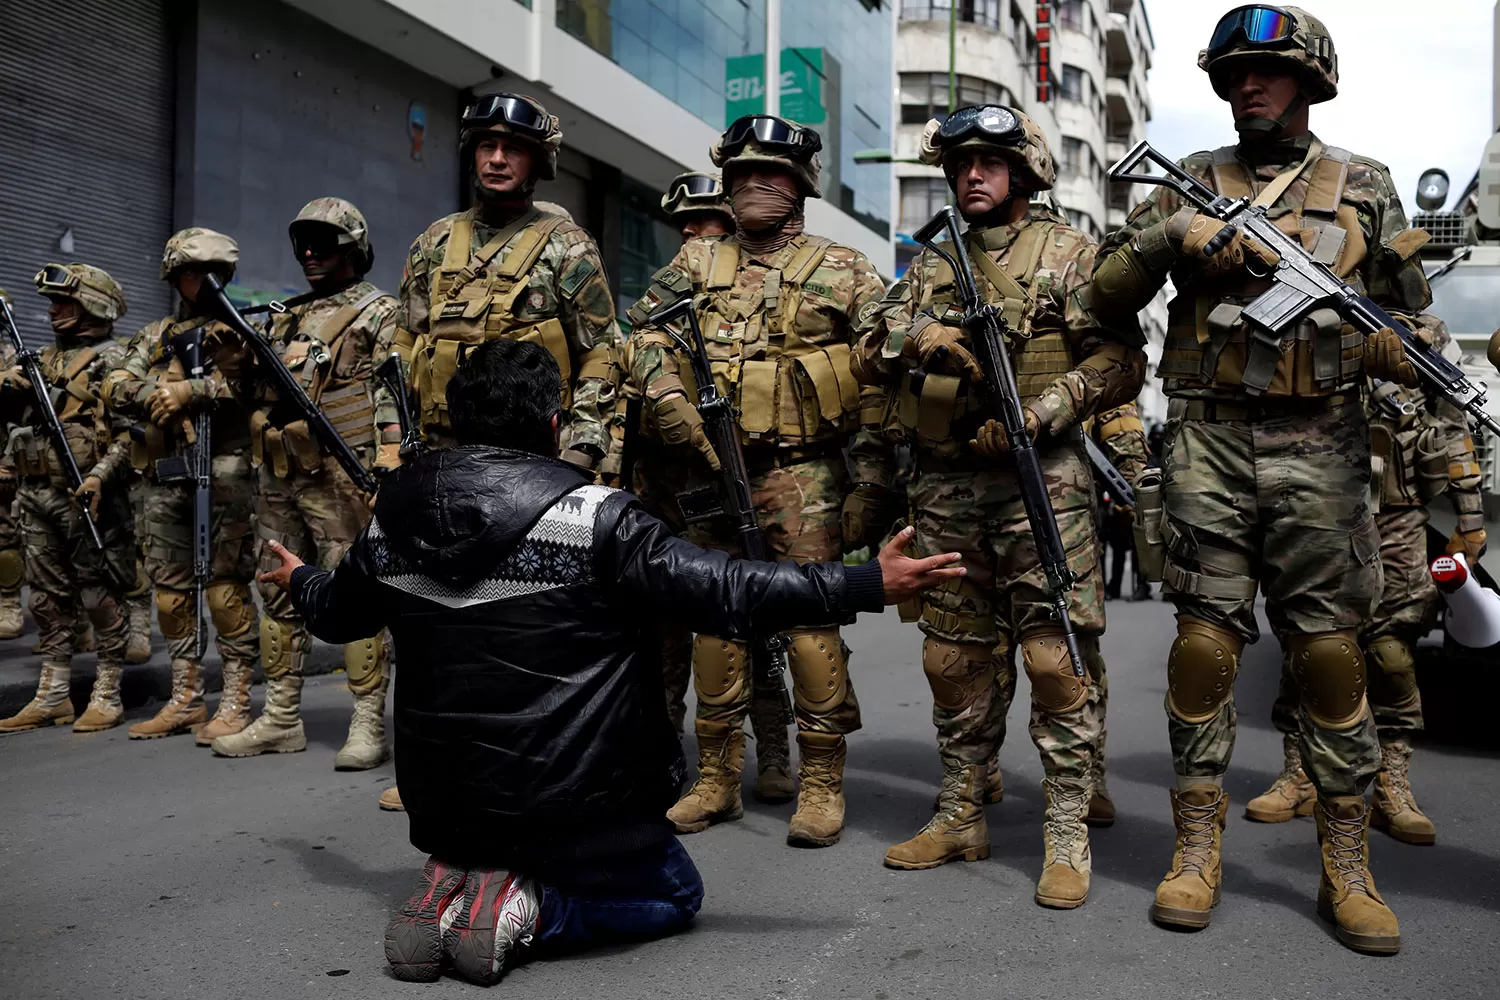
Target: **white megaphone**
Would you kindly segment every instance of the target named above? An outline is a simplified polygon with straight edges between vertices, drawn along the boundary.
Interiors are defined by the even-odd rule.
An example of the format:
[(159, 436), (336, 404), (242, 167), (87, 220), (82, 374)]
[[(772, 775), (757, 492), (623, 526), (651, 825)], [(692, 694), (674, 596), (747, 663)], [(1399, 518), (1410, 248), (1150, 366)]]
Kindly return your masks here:
[(1487, 648), (1500, 642), (1500, 594), (1484, 587), (1474, 578), (1462, 553), (1438, 557), (1430, 564), (1430, 573), (1447, 606), (1444, 622), (1445, 630), (1457, 643), (1470, 648)]

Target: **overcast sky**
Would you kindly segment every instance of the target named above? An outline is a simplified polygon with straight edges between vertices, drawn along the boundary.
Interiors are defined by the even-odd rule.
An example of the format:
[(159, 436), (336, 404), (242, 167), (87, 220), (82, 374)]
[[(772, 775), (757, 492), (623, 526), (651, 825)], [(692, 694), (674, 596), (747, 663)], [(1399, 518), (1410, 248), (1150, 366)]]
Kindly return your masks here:
[[(1428, 167), (1441, 167), (1450, 174), (1454, 198), (1472, 177), (1491, 130), (1494, 0), (1309, 0), (1305, 7), (1325, 22), (1336, 44), (1340, 65), (1340, 94), (1334, 101), (1312, 107), (1311, 127), (1324, 140), (1387, 164), (1408, 213), (1414, 211), (1417, 177)], [(1218, 100), (1195, 61), (1221, 14), (1240, 4), (1239, 0), (1145, 0), (1157, 48), (1149, 77), (1154, 114), (1148, 130), (1152, 143), (1174, 158), (1234, 142), (1235, 135), (1226, 104)]]

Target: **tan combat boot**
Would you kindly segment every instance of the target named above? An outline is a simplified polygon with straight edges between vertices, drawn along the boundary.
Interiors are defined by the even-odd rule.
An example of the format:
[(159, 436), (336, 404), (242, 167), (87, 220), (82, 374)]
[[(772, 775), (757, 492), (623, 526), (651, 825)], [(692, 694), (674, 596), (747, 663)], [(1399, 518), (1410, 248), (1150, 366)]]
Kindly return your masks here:
[(128, 733), (130, 739), (155, 739), (194, 731), (208, 720), (203, 697), (204, 686), (201, 664), (179, 659), (172, 662), (172, 691), (168, 701), (153, 718), (131, 726)]
[(775, 715), (768, 714), (757, 720), (755, 730), (757, 776), (753, 791), (754, 797), (759, 801), (771, 804), (780, 804), (791, 800), (795, 794), (795, 784), (792, 777), (788, 731)]
[(381, 793), (378, 800), (378, 805), (381, 810), (390, 811), (406, 811), (400, 795), (398, 786), (392, 786)]
[(1400, 950), (1400, 936), (1397, 918), (1378, 895), (1368, 861), (1368, 832), (1369, 810), (1363, 796), (1331, 796), (1319, 799), (1316, 817), (1322, 860), (1322, 873), (1318, 902), (1319, 915), (1333, 923), (1339, 940), (1353, 950), (1377, 954), (1394, 954)]
[(1435, 826), (1416, 804), (1409, 782), (1409, 763), (1413, 752), (1411, 746), (1403, 741), (1395, 740), (1382, 745), (1382, 768), (1376, 776), (1371, 825), (1386, 832), (1395, 839), (1412, 845), (1431, 845), (1435, 843)]
[(69, 696), (70, 669), (67, 664), (49, 663), (43, 662), (36, 693), (31, 701), (14, 716), (0, 721), (0, 734), (26, 731), (52, 725), (65, 725), (74, 722), (75, 712)]
[(1309, 816), (1313, 815), (1316, 798), (1316, 789), (1302, 768), (1299, 739), (1295, 734), (1285, 734), (1283, 738), (1284, 750), (1284, 767), (1265, 793), (1252, 799), (1247, 804), (1245, 815), (1247, 819), (1264, 823), (1277, 823), (1290, 821), (1295, 816)]
[(374, 768), (388, 760), (390, 753), (386, 738), (384, 712), (389, 678), (382, 677), (376, 689), (368, 693), (354, 695), (354, 708), (346, 741), (336, 756), (334, 766), (336, 771), (358, 771)]
[(1091, 859), (1087, 827), (1084, 821), (1088, 808), (1092, 784), (1087, 778), (1065, 777), (1046, 777), (1042, 783), (1046, 803), (1044, 817), (1044, 867), (1035, 892), (1035, 901), (1042, 906), (1061, 909), (1077, 908), (1086, 902), (1090, 883)]
[(954, 860), (975, 861), (987, 858), (991, 851), (983, 805), (985, 777), (988, 768), (984, 765), (962, 765), (945, 760), (945, 774), (937, 812), (914, 837), (887, 849), (884, 862), (887, 867), (905, 870), (919, 870), (932, 868)]
[(214, 754), (227, 757), (247, 757), (269, 752), (286, 753), (305, 751), (307, 745), (304, 728), (300, 715), (301, 695), (304, 679), (301, 675), (288, 674), (268, 681), (264, 708), (262, 714), (241, 732), (216, 738), (210, 745)]
[(820, 847), (835, 844), (840, 838), (844, 823), (845, 806), (842, 785), (847, 743), (842, 735), (799, 730), (798, 739), (800, 763), (797, 808), (789, 823), (787, 841), (790, 845)]
[(128, 631), (125, 662), (132, 665), (144, 664), (149, 661), (152, 655), (151, 638), (151, 619), (152, 599), (149, 591), (145, 597), (127, 600), (128, 622)]
[(0, 591), (0, 639), (16, 639), (24, 633), (25, 624), (20, 590)]
[(223, 664), (223, 687), (215, 714), (195, 735), (195, 744), (201, 746), (210, 746), (215, 739), (241, 732), (249, 724), (251, 699), (252, 669), (250, 665), (242, 662), (233, 661)]
[(83, 733), (107, 730), (120, 724), (123, 718), (123, 707), (120, 697), (120, 684), (123, 667), (99, 664), (89, 702), (83, 715), (79, 716), (73, 726), (73, 732)]
[(715, 823), (739, 819), (743, 815), (740, 782), (745, 756), (745, 734), (741, 728), (723, 723), (699, 719), (695, 723), (699, 749), (699, 776), (693, 786), (666, 814), (680, 834), (700, 832)]
[(1094, 761), (1092, 788), (1084, 821), (1088, 826), (1103, 828), (1111, 827), (1116, 819), (1116, 808), (1108, 791), (1102, 758), (1096, 757)]
[[(1004, 793), (1004, 787), (1003, 776), (996, 759), (992, 758), (987, 765), (983, 791), (983, 804), (988, 805), (998, 804), (1003, 801)], [(943, 795), (945, 785), (940, 787), (938, 794), (934, 796), (933, 809), (936, 812), (943, 809)]]
[(1175, 928), (1200, 929), (1209, 925), (1212, 909), (1220, 901), (1222, 878), (1221, 845), (1229, 800), (1227, 794), (1214, 784), (1192, 785), (1184, 792), (1171, 791), (1176, 843), (1171, 869), (1156, 890), (1151, 916), (1158, 923)]

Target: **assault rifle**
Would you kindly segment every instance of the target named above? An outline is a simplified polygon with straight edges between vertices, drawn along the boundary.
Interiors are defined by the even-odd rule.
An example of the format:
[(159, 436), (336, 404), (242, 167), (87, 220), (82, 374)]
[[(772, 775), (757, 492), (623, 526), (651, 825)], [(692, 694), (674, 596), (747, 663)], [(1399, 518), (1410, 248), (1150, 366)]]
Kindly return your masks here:
[[(957, 211), (948, 205), (913, 235), (914, 239), (947, 263), (954, 270), (964, 326), (974, 346), (976, 358), (983, 371), (994, 418), (1004, 427), (1014, 461), (1021, 495), (1045, 579), (1047, 596), (1062, 628), (1075, 677), (1086, 677), (1086, 668), (1067, 606), (1067, 597), (1077, 579), (1067, 564), (1065, 551), (1047, 490), (1035, 443), (1027, 432), (1019, 391), (1005, 336), (1009, 328), (999, 310), (982, 300), (977, 289), (967, 248), (959, 229)], [(946, 232), (948, 243), (940, 245), (936, 239)]]
[[(1297, 238), (1286, 235), (1270, 219), (1266, 210), (1247, 199), (1219, 195), (1143, 140), (1108, 171), (1111, 181), (1169, 187), (1207, 215), (1235, 227), (1273, 253), (1279, 261), (1264, 274), (1250, 273), (1272, 281), (1272, 286), (1246, 306), (1240, 316), (1250, 324), (1250, 339), (1279, 353), (1292, 326), (1315, 309), (1327, 305), (1339, 313), (1343, 320), (1368, 335), (1388, 326), (1401, 338), (1407, 360), (1412, 364), (1423, 384), (1499, 436), (1500, 423), (1483, 409), (1487, 388), (1470, 380), (1462, 370), (1369, 298), (1346, 283), (1327, 265), (1316, 259)], [(1132, 172), (1146, 161), (1164, 170), (1164, 175)]]
[(324, 451), (335, 459), (357, 488), (368, 494), (376, 493), (378, 485), (373, 476), (338, 433), (328, 418), (309, 398), (299, 379), (287, 368), (276, 345), (266, 336), (246, 321), (229, 300), (218, 277), (210, 273), (205, 275), (203, 285), (206, 306), (213, 311), (218, 319), (240, 335), (255, 355), (262, 375), (276, 393), (279, 405), (291, 410), (296, 418), (304, 421)]
[[(646, 325), (664, 330), (690, 359), (698, 394), (697, 407), (721, 464), (719, 506), (696, 503), (681, 495), (684, 516), (691, 522), (722, 513), (729, 515), (746, 559), (772, 561), (751, 497), (748, 474), (740, 441), (737, 413), (731, 401), (719, 392), (713, 377), (692, 294), (686, 294), (670, 305), (659, 308), (646, 319)], [(790, 723), (794, 716), (785, 683), (787, 657), (785, 640), (780, 634), (758, 637), (752, 683), (760, 690), (774, 692), (780, 702), (782, 723)], [(690, 343), (666, 324), (685, 319), (692, 338)]]
[(1079, 435), (1087, 456), (1114, 503), (1134, 508), (1134, 490), (1123, 475), (1094, 441), (1091, 435), (1084, 433), (1080, 426)]
[[(70, 489), (76, 494), (84, 479), (69, 445), (65, 431), (54, 406), (49, 386), (42, 371), (39, 354), (24, 343), (14, 320), (8, 298), (0, 293), (0, 310), (2, 310), (6, 335), (15, 351), (17, 363), (22, 369), (33, 390), (37, 412), (43, 422), (47, 436)], [(89, 533), (91, 543), (96, 550), (102, 551), (104, 546), (87, 498), (80, 498), (81, 517)]]
[[(213, 481), (212, 469), (211, 413), (201, 407), (194, 417), (183, 421), (185, 446), (179, 455), (157, 460), (155, 468), (158, 482), (191, 482), (194, 493), (193, 520), (193, 561), (196, 627), (196, 657), (201, 660), (207, 651), (208, 633), (205, 606), (205, 590), (210, 579), (212, 563), (211, 530)], [(203, 326), (197, 326), (172, 338), (167, 344), (170, 353), (176, 357), (187, 379), (204, 379), (206, 367), (203, 357)]]
[(403, 460), (421, 453), (423, 446), (412, 410), (407, 382), (407, 373), (403, 360), (398, 352), (393, 351), (375, 370), (374, 374), (393, 397), (402, 434), (399, 452)]

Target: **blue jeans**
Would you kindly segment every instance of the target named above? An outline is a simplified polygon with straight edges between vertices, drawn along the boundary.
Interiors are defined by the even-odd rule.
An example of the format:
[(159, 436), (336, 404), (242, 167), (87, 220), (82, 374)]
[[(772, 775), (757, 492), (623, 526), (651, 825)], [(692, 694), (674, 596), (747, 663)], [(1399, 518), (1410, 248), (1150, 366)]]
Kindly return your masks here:
[(700, 874), (676, 836), (641, 858), (632, 858), (587, 882), (567, 882), (557, 878), (543, 883), (537, 942), (549, 948), (580, 949), (617, 941), (650, 939), (675, 932), (690, 923), (700, 908), (704, 891)]

